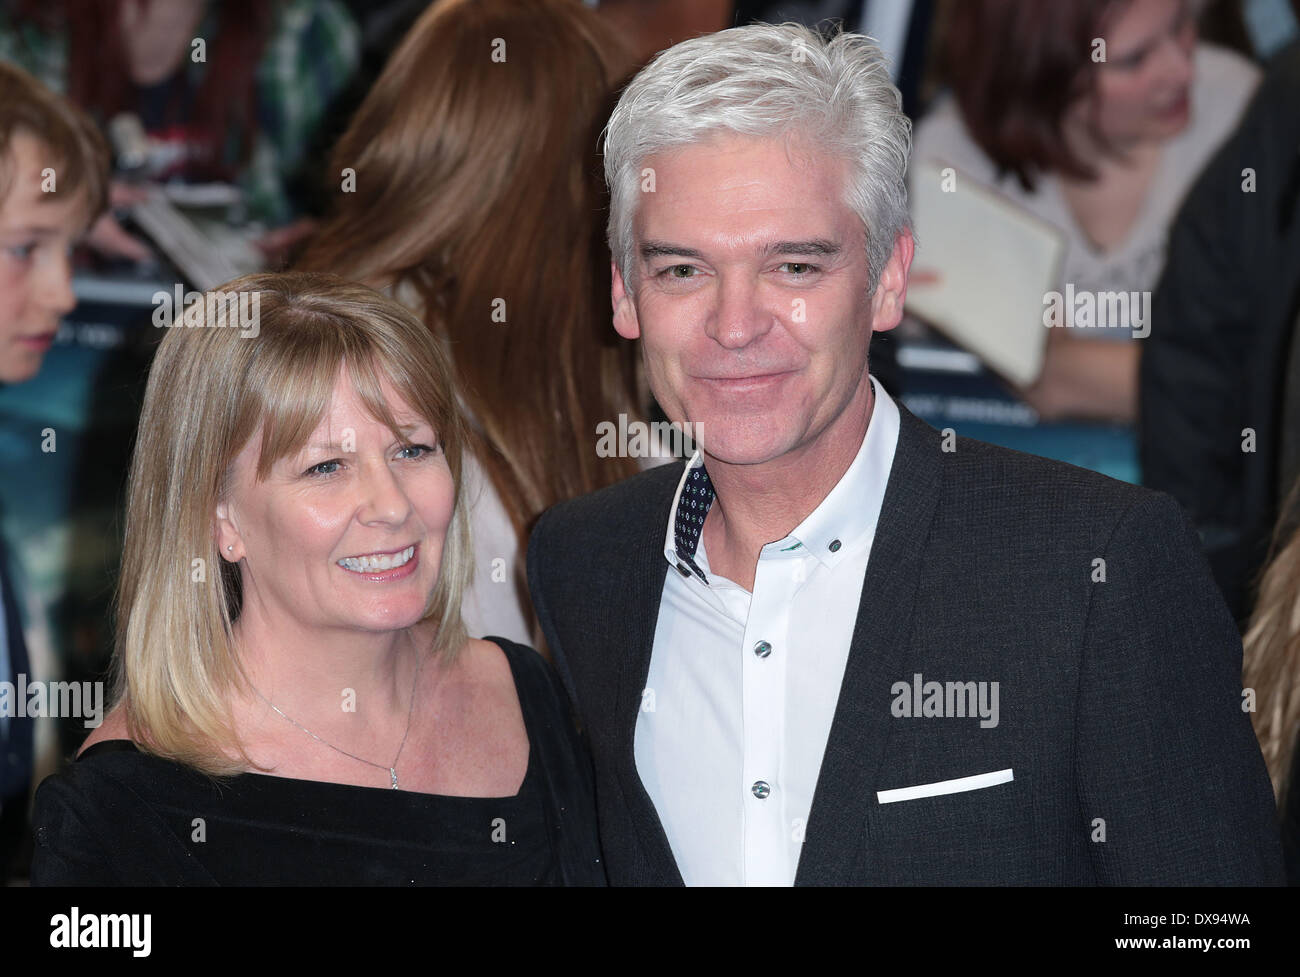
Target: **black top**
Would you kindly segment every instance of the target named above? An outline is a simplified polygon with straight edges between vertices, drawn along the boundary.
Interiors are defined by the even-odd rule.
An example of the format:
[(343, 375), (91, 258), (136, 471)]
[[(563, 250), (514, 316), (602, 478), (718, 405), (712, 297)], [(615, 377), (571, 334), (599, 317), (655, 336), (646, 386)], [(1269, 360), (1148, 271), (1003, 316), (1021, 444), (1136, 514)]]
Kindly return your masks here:
[(527, 773), (518, 795), (502, 798), (458, 797), (249, 774), (215, 780), (186, 766), (141, 752), (128, 740), (106, 740), (84, 751), (67, 772), (47, 778), (37, 790), (33, 819), (36, 841), (31, 876), (34, 885), (454, 885), (605, 884), (598, 845), (589, 755), (572, 724), (553, 669), (533, 650), (501, 638), (489, 638), (501, 646), (510, 663), (530, 743)]

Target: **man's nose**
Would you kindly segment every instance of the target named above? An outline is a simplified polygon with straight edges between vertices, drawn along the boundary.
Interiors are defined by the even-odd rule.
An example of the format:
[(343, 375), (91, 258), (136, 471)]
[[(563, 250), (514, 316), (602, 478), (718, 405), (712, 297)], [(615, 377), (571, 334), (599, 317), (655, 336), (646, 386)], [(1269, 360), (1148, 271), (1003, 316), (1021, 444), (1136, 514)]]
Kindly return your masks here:
[(743, 348), (770, 330), (773, 320), (769, 311), (765, 310), (759, 292), (758, 283), (750, 276), (743, 274), (720, 275), (716, 304), (706, 326), (706, 333), (718, 343), (727, 348)]

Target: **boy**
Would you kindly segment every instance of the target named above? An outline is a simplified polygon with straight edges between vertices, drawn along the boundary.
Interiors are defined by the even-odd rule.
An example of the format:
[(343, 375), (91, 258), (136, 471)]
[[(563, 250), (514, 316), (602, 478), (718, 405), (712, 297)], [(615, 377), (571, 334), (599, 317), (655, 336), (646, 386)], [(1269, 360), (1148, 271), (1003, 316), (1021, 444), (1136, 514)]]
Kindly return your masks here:
[[(72, 246), (107, 206), (110, 157), (106, 143), (87, 116), (18, 68), (0, 62), (0, 384), (18, 384), (36, 375), (57, 331), (61, 317), (75, 306), (70, 262)], [(24, 833), (32, 760), (32, 719), (15, 715), (14, 702), (8, 700), (0, 710), (0, 883), (4, 880)], [(0, 538), (0, 682), (17, 682), (30, 668), (3, 542)]]

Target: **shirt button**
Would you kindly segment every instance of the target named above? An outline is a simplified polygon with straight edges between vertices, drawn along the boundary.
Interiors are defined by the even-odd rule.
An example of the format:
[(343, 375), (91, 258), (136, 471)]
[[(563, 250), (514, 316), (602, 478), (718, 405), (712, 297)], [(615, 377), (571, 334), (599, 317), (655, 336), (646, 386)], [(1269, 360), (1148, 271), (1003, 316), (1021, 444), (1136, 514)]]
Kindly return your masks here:
[(752, 785), (751, 790), (754, 796), (761, 800), (767, 798), (771, 793), (770, 785), (765, 781), (759, 780)]
[(842, 545), (840, 539), (834, 539), (829, 543), (828, 547), (831, 552), (838, 552)]
[(754, 654), (761, 659), (768, 657), (772, 651), (771, 646), (768, 642), (760, 640), (756, 644), (753, 649)]

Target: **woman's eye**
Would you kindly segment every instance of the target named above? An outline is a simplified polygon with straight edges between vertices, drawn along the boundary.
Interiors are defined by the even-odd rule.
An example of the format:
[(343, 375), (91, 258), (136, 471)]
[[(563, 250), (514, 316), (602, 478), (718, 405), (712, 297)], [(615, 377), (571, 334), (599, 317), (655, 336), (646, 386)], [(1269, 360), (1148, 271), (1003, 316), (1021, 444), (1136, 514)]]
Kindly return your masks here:
[(398, 456), (410, 459), (417, 459), (429, 455), (435, 454), (438, 450), (438, 446), (431, 446), (423, 444), (409, 445), (399, 451)]
[(36, 247), (36, 242), (6, 247), (6, 251), (12, 256), (19, 260), (25, 261), (31, 257)]
[(341, 464), (340, 460), (329, 460), (310, 467), (303, 474), (310, 477), (319, 477), (331, 475), (335, 473)]

